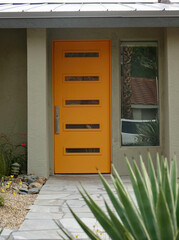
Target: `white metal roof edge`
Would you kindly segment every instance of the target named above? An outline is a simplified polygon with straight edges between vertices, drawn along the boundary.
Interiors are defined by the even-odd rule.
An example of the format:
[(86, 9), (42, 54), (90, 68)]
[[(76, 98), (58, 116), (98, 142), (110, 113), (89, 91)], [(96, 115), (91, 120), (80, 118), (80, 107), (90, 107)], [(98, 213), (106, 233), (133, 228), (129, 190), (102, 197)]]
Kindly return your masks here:
[[(74, 3), (81, 4), (97, 4), (112, 3), (110, 4), (117, 3), (158, 3), (158, 0), (34, 0), (36, 1), (32, 0), (0, 0), (0, 4), (5, 4), (9, 3), (14, 4), (40, 4), (47, 3), (51, 4), (55, 3), (62, 4), (76, 4)], [(175, 0), (176, 1), (178, 0)]]
[(75, 12), (10, 12), (12, 13), (6, 12), (0, 12), (0, 19), (4, 18), (4, 19), (8, 18), (9, 19), (16, 18), (20, 19), (21, 18), (68, 18), (79, 18), (79, 17), (83, 18), (88, 17), (92, 18), (96, 17), (107, 18), (115, 17), (117, 18), (121, 17), (126, 18), (124, 17), (131, 18), (137, 18), (135, 17), (144, 18), (153, 18), (153, 17), (157, 18), (161, 18), (170, 17), (170, 18), (175, 17), (179, 17), (179, 11), (162, 11), (158, 10), (160, 11), (109, 11), (101, 12), (103, 11), (87, 12), (79, 12), (81, 11)]

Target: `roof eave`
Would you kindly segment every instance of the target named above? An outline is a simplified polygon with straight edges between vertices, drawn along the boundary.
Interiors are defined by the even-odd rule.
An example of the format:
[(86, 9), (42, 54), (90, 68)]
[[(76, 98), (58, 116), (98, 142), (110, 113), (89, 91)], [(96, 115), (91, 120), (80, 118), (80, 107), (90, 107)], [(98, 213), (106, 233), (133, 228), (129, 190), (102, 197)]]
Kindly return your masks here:
[(6, 13), (4, 12), (0, 13), (0, 28), (112, 28), (135, 27), (179, 27), (179, 11), (144, 11), (146, 12), (138, 11), (133, 11), (123, 12), (125, 11), (117, 12), (82, 12), (77, 12), (24, 12)]
[(36, 18), (34, 19), (45, 18), (92, 18), (96, 17), (101, 18), (148, 18), (168, 18), (179, 17), (179, 11), (168, 11), (165, 10), (161, 11), (97, 11), (89, 12), (85, 11), (67, 12), (24, 12), (0, 12), (0, 19), (9, 19), (13, 18), (22, 19), (26, 18), (31, 19)]

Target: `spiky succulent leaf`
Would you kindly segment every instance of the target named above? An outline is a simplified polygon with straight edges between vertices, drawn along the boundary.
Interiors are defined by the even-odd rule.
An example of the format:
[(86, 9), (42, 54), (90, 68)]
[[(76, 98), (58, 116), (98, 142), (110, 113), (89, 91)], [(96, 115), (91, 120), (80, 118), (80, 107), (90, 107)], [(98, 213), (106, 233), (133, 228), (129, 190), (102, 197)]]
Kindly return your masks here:
[(101, 225), (106, 232), (111, 238), (112, 239), (118, 239), (119, 236), (117, 231), (115, 227), (113, 225), (111, 221), (107, 215), (104, 212), (95, 202), (86, 191), (83, 187), (83, 189), (88, 197), (86, 197), (80, 190), (80, 193), (83, 198), (90, 209), (94, 215), (95, 217)]
[(112, 167), (113, 173), (115, 177), (116, 184), (119, 184), (123, 190), (124, 191), (125, 191), (125, 187), (116, 169), (113, 164)]
[(67, 236), (69, 240), (74, 240), (74, 238), (61, 226), (58, 220), (54, 220), (54, 221), (59, 228), (64, 234), (66, 237), (65, 237), (61, 234), (58, 232), (57, 232), (60, 237), (64, 240), (66, 240), (66, 238)]
[(178, 233), (175, 239), (175, 240), (179, 240), (179, 231), (178, 229)]
[[(125, 193), (127, 195), (130, 197), (128, 194), (128, 193), (119, 175), (114, 165), (112, 165), (112, 167), (115, 178), (112, 177), (113, 182), (115, 189), (118, 190), (119, 189), (118, 188), (122, 189)], [(117, 192), (118, 195), (118, 191)]]
[(165, 172), (165, 158), (163, 157), (161, 157), (161, 169), (162, 183), (162, 187), (164, 191), (165, 185), (165, 175), (166, 177)]
[(149, 177), (145, 166), (141, 155), (140, 156), (140, 160), (141, 170), (145, 185), (146, 185), (147, 193), (148, 191), (148, 196), (150, 199), (151, 204), (154, 206), (153, 203), (153, 195), (151, 187), (151, 183)]
[(81, 221), (83, 220), (80, 220), (80, 219), (69, 206), (68, 206), (73, 216), (79, 224), (84, 231), (88, 236), (90, 239), (95, 240), (101, 240), (101, 238), (97, 235), (87, 226)]
[(105, 200), (105, 205), (109, 215), (114, 225), (118, 231), (120, 237), (119, 240), (121, 239), (122, 240), (134, 240), (134, 239), (131, 234), (130, 234), (128, 230), (121, 222), (110, 208), (106, 201)]
[(177, 226), (176, 228), (177, 223), (176, 223), (175, 206), (174, 201), (173, 194), (170, 181), (169, 176), (169, 171), (165, 160), (164, 171), (164, 185), (163, 190), (167, 204), (169, 209), (169, 213), (170, 213), (173, 225), (174, 233), (175, 235), (177, 231)]
[(150, 239), (144, 224), (143, 223), (142, 219), (138, 212), (134, 203), (126, 192), (125, 193), (120, 185), (119, 184), (117, 190), (120, 197), (120, 199), (122, 203), (125, 207), (126, 215), (127, 216), (131, 227), (134, 233), (134, 238), (139, 240), (143, 240)]
[(141, 211), (142, 216), (144, 220), (146, 228), (151, 239), (157, 239), (159, 238), (157, 226), (157, 221), (154, 210), (153, 201), (150, 197), (143, 179), (138, 167), (135, 161), (134, 162), (135, 174), (137, 181), (140, 194), (140, 195), (143, 200), (142, 202), (143, 206), (143, 212)]
[(171, 184), (173, 195), (175, 205), (176, 205), (177, 195), (177, 165), (176, 156), (175, 154), (173, 161), (171, 161), (170, 174), (170, 178)]
[[(121, 198), (119, 189), (122, 189), (126, 196), (132, 201), (131, 197), (125, 187), (121, 179), (114, 166), (113, 167), (113, 171), (115, 174), (115, 178), (112, 177), (112, 180), (118, 196), (120, 201), (121, 201)], [(138, 209), (135, 210), (138, 211)]]
[(176, 208), (176, 212), (177, 224), (178, 232), (179, 230), (179, 184), (177, 184), (177, 190), (178, 194), (177, 195)]
[(169, 168), (168, 161), (167, 157), (165, 157), (165, 167), (166, 167), (168, 172), (169, 172)]
[[(142, 201), (143, 201), (141, 197), (137, 181), (136, 177), (129, 162), (127, 158), (126, 157), (126, 161), (128, 168), (129, 172), (131, 181), (133, 188), (136, 198), (138, 206), (139, 206), (140, 212), (143, 213), (144, 213), (143, 205)], [(143, 218), (143, 214), (142, 215)]]
[(115, 209), (121, 220), (126, 227), (129, 231), (130, 232), (132, 232), (132, 230), (130, 226), (127, 218), (125, 212), (125, 210), (121, 202), (120, 201), (115, 195), (111, 189), (110, 185), (108, 183), (99, 171), (98, 173), (100, 178), (111, 201)]
[(149, 151), (148, 153), (148, 158), (149, 174), (151, 183), (151, 187), (153, 195), (153, 197), (154, 207), (156, 208), (157, 201), (158, 191), (158, 184), (155, 172), (154, 167), (150, 153)]
[(174, 232), (172, 224), (172, 221), (168, 206), (163, 192), (161, 186), (159, 190), (159, 195), (158, 197), (156, 213), (158, 222), (159, 229), (160, 235), (160, 239), (163, 240), (169, 240), (169, 239), (173, 240), (174, 238)]
[[(167, 159), (162, 156), (160, 164), (159, 154), (157, 152), (157, 178), (156, 175), (150, 154), (148, 152), (149, 176), (141, 156), (140, 155), (141, 172), (134, 160), (134, 166), (135, 174), (127, 158), (126, 160), (130, 175), (131, 181), (137, 201), (137, 207), (134, 200), (126, 189), (121, 179), (114, 166), (113, 169), (114, 177), (111, 176), (116, 193), (115, 194), (103, 176), (99, 173), (102, 182), (114, 208), (115, 212), (112, 210), (106, 202), (105, 203), (108, 215), (102, 210), (90, 196), (84, 188), (85, 195), (80, 191), (81, 195), (97, 220), (112, 240), (165, 240), (179, 240), (179, 188), (176, 182), (177, 178), (176, 162), (172, 162), (170, 173), (169, 171)], [(86, 226), (81, 221), (75, 214), (73, 214), (81, 226), (91, 239), (98, 240), (97, 236)], [(117, 198), (116, 194), (117, 192), (118, 198)]]
[[(162, 177), (160, 163), (160, 159), (158, 151), (156, 154), (157, 168), (157, 176), (159, 187), (162, 183)], [(161, 159), (162, 161), (162, 156)]]

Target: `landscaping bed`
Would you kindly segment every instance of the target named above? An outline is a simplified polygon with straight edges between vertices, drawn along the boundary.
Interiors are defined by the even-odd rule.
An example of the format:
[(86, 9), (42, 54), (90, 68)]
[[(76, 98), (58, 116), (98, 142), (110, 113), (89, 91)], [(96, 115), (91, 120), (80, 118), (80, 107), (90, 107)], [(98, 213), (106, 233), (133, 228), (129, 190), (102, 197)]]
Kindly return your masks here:
[(0, 199), (4, 197), (4, 201), (0, 202), (0, 228), (4, 228), (13, 229), (19, 228), (29, 210), (29, 208), (33, 203), (37, 196), (41, 188), (46, 181), (46, 178), (40, 178), (36, 176), (32, 175), (21, 175), (15, 179), (13, 175), (12, 175), (8, 177), (3, 177), (0, 182)]
[(27, 138), (26, 133), (16, 134), (7, 135), (3, 133), (0, 133), (0, 228), (14, 229), (19, 227), (23, 221), (29, 209), (29, 206), (32, 205), (38, 194), (41, 188), (46, 181), (46, 178), (42, 177), (35, 176), (35, 174), (27, 175)]
[(13, 229), (19, 228), (23, 221), (25, 217), (28, 212), (30, 204), (31, 205), (32, 205), (37, 196), (37, 194), (31, 195), (22, 195), (18, 194), (14, 195), (11, 193), (1, 193), (0, 195), (4, 197), (5, 201), (4, 206), (0, 207), (0, 228), (4, 228)]

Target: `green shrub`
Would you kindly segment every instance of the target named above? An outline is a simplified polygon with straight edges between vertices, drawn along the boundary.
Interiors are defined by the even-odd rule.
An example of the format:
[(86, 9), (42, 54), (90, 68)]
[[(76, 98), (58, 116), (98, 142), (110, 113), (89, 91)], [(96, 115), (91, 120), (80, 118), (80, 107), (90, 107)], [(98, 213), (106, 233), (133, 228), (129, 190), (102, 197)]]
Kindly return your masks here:
[[(113, 176), (111, 176), (116, 192), (116, 194), (112, 191), (110, 186), (101, 174), (99, 173), (100, 178), (111, 201), (115, 210), (115, 213), (105, 201), (105, 205), (108, 213), (108, 215), (97, 205), (84, 188), (83, 187), (84, 193), (80, 191), (81, 195), (97, 220), (111, 239), (116, 240), (179, 240), (179, 186), (177, 182), (177, 166), (176, 157), (171, 161), (170, 170), (169, 169), (167, 159), (162, 156), (160, 160), (158, 153), (156, 158), (157, 168), (156, 172), (155, 172), (150, 153), (148, 153), (149, 173), (147, 171), (141, 156), (140, 157), (140, 170), (135, 161), (133, 162), (134, 166), (133, 170), (127, 158), (126, 160), (133, 189), (137, 202), (137, 206), (123, 184), (114, 166), (113, 169)], [(95, 233), (87, 227), (73, 211), (69, 206), (71, 212), (79, 224), (86, 233), (90, 239), (99, 240), (100, 236)], [(69, 236), (70, 239), (73, 239)]]
[[(4, 134), (0, 134), (0, 161), (2, 160), (2, 156), (6, 167), (5, 168), (5, 174), (2, 175), (10, 175), (11, 173), (11, 165), (16, 162), (21, 165), (21, 171), (26, 172), (27, 168), (27, 145), (23, 143), (21, 144), (16, 144), (15, 137), (16, 135), (10, 137)], [(24, 132), (22, 135), (21, 133), (22, 138), (26, 137), (25, 136)], [(0, 163), (0, 169), (1, 167), (1, 161)], [(0, 173), (1, 175), (1, 171)], [(18, 136), (19, 138), (19, 135)], [(24, 142), (24, 139), (23, 140)]]
[(6, 171), (6, 166), (4, 156), (1, 152), (0, 154), (0, 180), (4, 175), (5, 177)]
[(0, 207), (4, 206), (4, 198), (1, 194), (0, 197)]

